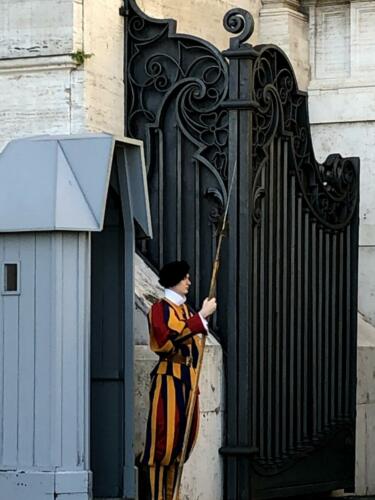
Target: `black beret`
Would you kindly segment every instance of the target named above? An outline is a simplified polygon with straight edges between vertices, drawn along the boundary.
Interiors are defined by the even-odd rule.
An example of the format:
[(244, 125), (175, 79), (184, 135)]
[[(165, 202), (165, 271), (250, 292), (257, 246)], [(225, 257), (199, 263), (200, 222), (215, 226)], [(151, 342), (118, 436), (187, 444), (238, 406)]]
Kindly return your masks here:
[(165, 288), (170, 288), (176, 285), (185, 278), (189, 271), (190, 267), (186, 261), (182, 260), (183, 261), (176, 261), (165, 264), (161, 270), (159, 276), (159, 283)]

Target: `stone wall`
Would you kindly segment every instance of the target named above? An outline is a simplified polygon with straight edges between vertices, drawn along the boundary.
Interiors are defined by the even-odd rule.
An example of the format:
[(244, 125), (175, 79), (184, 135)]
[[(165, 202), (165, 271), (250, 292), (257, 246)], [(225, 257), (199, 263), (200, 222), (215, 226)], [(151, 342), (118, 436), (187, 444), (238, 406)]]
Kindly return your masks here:
[(290, 60), (294, 69), (300, 90), (306, 90), (310, 79), (309, 54), (309, 32), (308, 17), (302, 4), (301, 0), (263, 0), (263, 5), (260, 11), (259, 24), (259, 43), (268, 43), (275, 44), (282, 48)]
[(151, 17), (164, 19), (168, 18), (172, 18), (178, 21), (177, 30), (180, 33), (187, 33), (195, 35), (209, 41), (222, 50), (228, 48), (229, 44), (228, 42), (229, 34), (223, 27), (223, 18), (226, 12), (232, 8), (238, 7), (250, 11), (254, 17), (255, 21), (255, 31), (251, 41), (254, 46), (257, 42), (258, 36), (258, 18), (260, 9), (262, 4), (262, 0), (193, 0), (177, 2), (176, 0), (138, 0), (138, 4), (142, 10)]
[[(105, 132), (122, 135), (124, 121), (123, 62), (123, 19), (118, 12), (123, 0), (84, 2), (80, 0), (66, 0), (56, 1), (35, 0), (21, 1), (5, 0), (2, 5), (0, 55), (0, 93), (5, 96), (0, 111), (2, 122), (0, 129), (0, 150), (10, 139), (38, 134), (68, 134), (89, 131)], [(81, 65), (75, 56), (80, 53), (88, 56)]]
[(315, 4), (310, 6), (310, 20), (311, 46), (316, 48), (311, 50), (311, 73), (312, 79), (309, 86), (309, 104), (315, 150), (319, 161), (324, 160), (328, 153), (339, 152), (345, 156), (359, 156), (361, 161), (360, 208), (360, 240), (359, 311), (367, 320), (375, 326), (375, 277), (367, 271), (375, 267), (375, 199), (374, 195), (375, 183), (375, 41), (373, 35), (375, 27), (375, 4), (371, 1), (341, 1), (321, 4), (318, 8)]
[(374, 470), (375, 442), (375, 417), (373, 392), (375, 357), (375, 276), (372, 271), (375, 266), (375, 72), (375, 5), (373, 1), (342, 0), (328, 1), (304, 0), (309, 13), (311, 81), (308, 88), (310, 119), (312, 127), (314, 149), (318, 160), (323, 162), (329, 153), (339, 152), (344, 156), (359, 156), (361, 161), (360, 174), (360, 217), (359, 282), (358, 308), (360, 312), (358, 326), (358, 354), (357, 420), (356, 493), (361, 494), (375, 494)]
[(19, 1), (3, 0), (1, 7), (0, 32), (0, 91), (3, 96), (0, 111), (1, 124), (0, 129), (0, 150), (10, 139), (37, 134), (75, 133), (84, 130), (83, 89), (83, 72), (70, 55), (82, 47), (82, 31), (75, 28), (82, 25), (82, 11), (77, 3), (70, 0), (47, 2), (40, 0)]
[(357, 421), (356, 444), (356, 493), (359, 495), (370, 495), (375, 493), (375, 424), (375, 328), (364, 320), (359, 314), (358, 329), (358, 334), (357, 371), (358, 375), (357, 396)]

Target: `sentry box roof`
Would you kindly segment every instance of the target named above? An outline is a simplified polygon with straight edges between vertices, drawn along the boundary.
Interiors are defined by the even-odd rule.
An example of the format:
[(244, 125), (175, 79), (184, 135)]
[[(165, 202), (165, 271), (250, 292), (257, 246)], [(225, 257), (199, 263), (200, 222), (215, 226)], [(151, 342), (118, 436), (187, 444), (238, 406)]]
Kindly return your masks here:
[(41, 136), (15, 140), (11, 141), (0, 155), (0, 232), (43, 231), (101, 231), (103, 226), (108, 187), (114, 156), (116, 149), (118, 168), (126, 177), (131, 198), (132, 214), (146, 236), (152, 236), (145, 166), (142, 141), (126, 138), (117, 138), (108, 134), (86, 134), (63, 136)]

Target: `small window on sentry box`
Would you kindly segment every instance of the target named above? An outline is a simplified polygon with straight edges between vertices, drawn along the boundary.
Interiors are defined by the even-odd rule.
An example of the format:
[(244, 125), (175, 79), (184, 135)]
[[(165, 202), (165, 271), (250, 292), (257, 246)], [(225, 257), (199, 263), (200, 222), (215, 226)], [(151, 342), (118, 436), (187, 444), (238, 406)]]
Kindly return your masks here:
[(3, 263), (3, 294), (15, 294), (19, 293), (19, 263), (9, 262), (11, 263)]

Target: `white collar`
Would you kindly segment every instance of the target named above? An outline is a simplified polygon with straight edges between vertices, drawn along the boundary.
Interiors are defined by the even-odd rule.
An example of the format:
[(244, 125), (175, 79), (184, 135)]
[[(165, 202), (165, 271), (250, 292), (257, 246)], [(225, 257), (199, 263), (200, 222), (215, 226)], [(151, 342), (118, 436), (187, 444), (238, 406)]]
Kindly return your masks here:
[(176, 292), (168, 288), (166, 288), (165, 291), (165, 298), (176, 305), (179, 306), (186, 302), (186, 297), (184, 297)]

